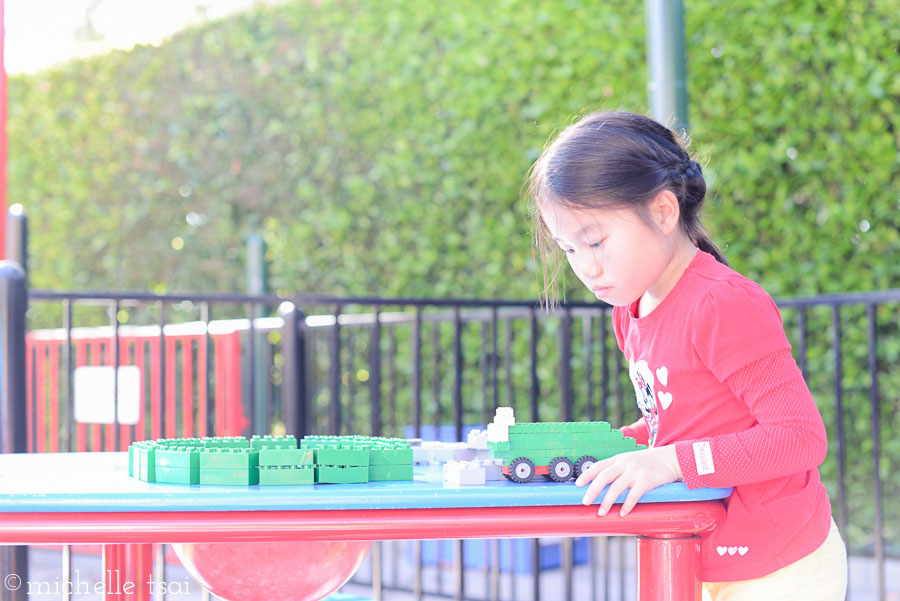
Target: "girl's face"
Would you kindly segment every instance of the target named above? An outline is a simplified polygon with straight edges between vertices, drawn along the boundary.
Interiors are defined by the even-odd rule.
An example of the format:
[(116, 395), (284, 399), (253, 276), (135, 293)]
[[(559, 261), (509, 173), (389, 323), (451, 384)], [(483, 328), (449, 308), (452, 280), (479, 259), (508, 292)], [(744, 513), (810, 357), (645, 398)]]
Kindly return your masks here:
[(569, 264), (582, 282), (598, 299), (615, 306), (627, 306), (638, 300), (657, 283), (668, 265), (671, 255), (666, 234), (649, 225), (632, 209), (595, 209), (573, 208), (543, 202), (539, 213), (552, 238), (566, 254)]

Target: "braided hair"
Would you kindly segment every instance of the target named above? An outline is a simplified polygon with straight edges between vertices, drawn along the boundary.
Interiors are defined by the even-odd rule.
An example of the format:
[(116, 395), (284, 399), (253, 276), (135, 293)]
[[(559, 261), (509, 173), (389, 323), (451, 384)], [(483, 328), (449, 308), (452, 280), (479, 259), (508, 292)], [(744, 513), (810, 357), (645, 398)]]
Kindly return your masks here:
[(590, 113), (561, 132), (544, 150), (528, 173), (525, 185), (526, 195), (530, 201), (537, 247), (542, 251), (545, 286), (548, 298), (557, 281), (562, 262), (551, 268), (545, 258), (553, 256), (545, 224), (541, 220), (537, 204), (547, 202), (573, 208), (634, 208), (649, 223), (647, 207), (660, 191), (668, 189), (677, 197), (680, 210), (679, 227), (698, 248), (712, 255), (721, 263), (728, 264), (723, 254), (711, 240), (699, 216), (706, 194), (706, 185), (700, 165), (691, 158), (672, 130), (644, 115), (622, 111)]

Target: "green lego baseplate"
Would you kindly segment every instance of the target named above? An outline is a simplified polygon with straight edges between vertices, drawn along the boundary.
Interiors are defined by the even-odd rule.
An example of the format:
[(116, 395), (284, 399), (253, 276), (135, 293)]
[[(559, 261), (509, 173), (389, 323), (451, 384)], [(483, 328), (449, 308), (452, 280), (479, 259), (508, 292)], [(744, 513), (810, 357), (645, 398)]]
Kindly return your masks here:
[(359, 436), (306, 436), (298, 442), (295, 436), (254, 436), (249, 439), (242, 437), (217, 437), (164, 439), (136, 442), (129, 446), (129, 475), (144, 481), (177, 484), (242, 485), (305, 485), (319, 483), (362, 483), (373, 481), (412, 479), (412, 449), (406, 439)]

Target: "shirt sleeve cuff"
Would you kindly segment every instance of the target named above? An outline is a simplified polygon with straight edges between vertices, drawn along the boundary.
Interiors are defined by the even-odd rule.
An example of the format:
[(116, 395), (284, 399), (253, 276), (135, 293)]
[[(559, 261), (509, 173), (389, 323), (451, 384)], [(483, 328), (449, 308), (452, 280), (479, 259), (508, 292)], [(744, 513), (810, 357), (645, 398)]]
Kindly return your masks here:
[(715, 473), (715, 467), (713, 459), (710, 440), (706, 439), (680, 441), (675, 443), (677, 460), (682, 473), (683, 479), (688, 489), (693, 489), (708, 486), (703, 481), (703, 476)]

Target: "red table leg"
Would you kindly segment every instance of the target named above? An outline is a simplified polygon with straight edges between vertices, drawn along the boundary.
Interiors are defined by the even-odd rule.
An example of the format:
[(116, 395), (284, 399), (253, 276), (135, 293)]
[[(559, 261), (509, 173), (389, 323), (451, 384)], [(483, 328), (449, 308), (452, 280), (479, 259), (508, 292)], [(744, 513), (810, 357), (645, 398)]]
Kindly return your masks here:
[(152, 595), (151, 584), (153, 561), (153, 544), (129, 544), (124, 546), (125, 550), (125, 572), (127, 576), (123, 581), (134, 585), (133, 586), (123, 587), (124, 601), (151, 601)]
[(154, 544), (143, 544), (139, 546), (140, 551), (138, 557), (139, 574), (143, 577), (141, 588), (143, 592), (138, 597), (138, 601), (152, 601), (153, 597), (153, 589), (152, 581), (153, 577), (154, 555)]
[(701, 601), (700, 560), (700, 537), (695, 535), (687, 537), (663, 536), (658, 537), (644, 536), (637, 536), (637, 574), (638, 580), (637, 595), (638, 601)]
[(102, 549), (103, 601), (124, 601), (126, 593), (130, 590), (128, 579), (126, 544), (103, 544)]

